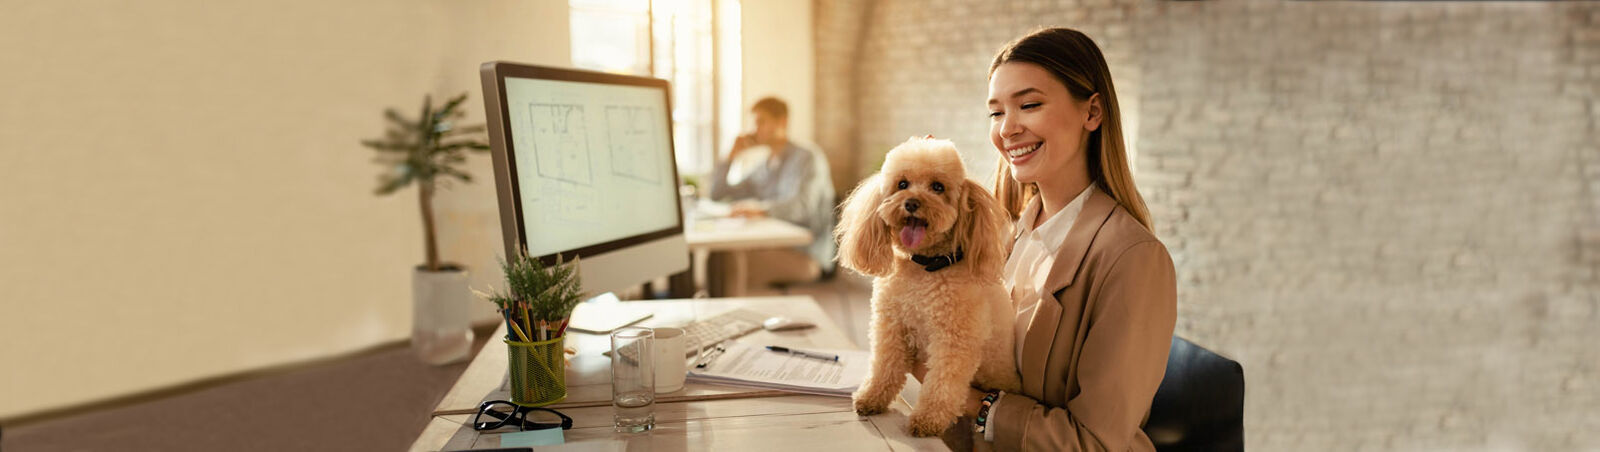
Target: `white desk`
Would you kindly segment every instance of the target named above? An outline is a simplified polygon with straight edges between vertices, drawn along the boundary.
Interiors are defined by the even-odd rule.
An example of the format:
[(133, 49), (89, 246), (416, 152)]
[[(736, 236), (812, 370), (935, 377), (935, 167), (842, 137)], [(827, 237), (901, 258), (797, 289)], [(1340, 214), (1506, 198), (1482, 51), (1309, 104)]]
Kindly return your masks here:
[(728, 218), (691, 219), (685, 226), (685, 238), (693, 254), (694, 263), (704, 262), (711, 251), (729, 252), (733, 274), (727, 276), (732, 279), (728, 296), (740, 296), (746, 293), (749, 265), (747, 251), (757, 249), (769, 249), (809, 245), (815, 239), (809, 230), (782, 220), (768, 217), (752, 219)]
[[(678, 392), (659, 395), (656, 407), (657, 426), (653, 431), (636, 434), (612, 433), (608, 358), (599, 354), (610, 348), (606, 335), (570, 334), (568, 346), (579, 350), (567, 369), (568, 399), (553, 407), (574, 418), (574, 427), (564, 432), (567, 444), (538, 450), (806, 450), (945, 450), (940, 439), (909, 437), (906, 426), (911, 407), (897, 399), (888, 413), (867, 417), (856, 416), (848, 398), (804, 395), (691, 382)], [(487, 343), (439, 405), (426, 428), (410, 449), (425, 451), (499, 447), (499, 433), (476, 433), (469, 424), (479, 401), (508, 398), (502, 384), (506, 377), (506, 345), (496, 338)], [(634, 301), (653, 310), (657, 315), (642, 324), (649, 326), (679, 325), (692, 319), (697, 309), (702, 319), (736, 306), (813, 321), (817, 328), (777, 333), (758, 331), (740, 339), (759, 343), (818, 348), (857, 348), (808, 296), (688, 300)]]

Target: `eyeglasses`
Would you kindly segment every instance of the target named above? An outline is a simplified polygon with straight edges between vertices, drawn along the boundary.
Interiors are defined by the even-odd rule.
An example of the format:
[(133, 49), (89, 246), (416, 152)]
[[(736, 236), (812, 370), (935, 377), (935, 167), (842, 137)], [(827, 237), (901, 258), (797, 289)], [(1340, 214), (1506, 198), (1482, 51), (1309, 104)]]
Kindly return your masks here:
[[(505, 400), (493, 400), (483, 402), (473, 420), (473, 428), (478, 431), (493, 430), (508, 426), (515, 426), (524, 431), (558, 428), (565, 430), (571, 429), (573, 420), (568, 416), (556, 410), (539, 407), (524, 407)], [(534, 411), (542, 411), (552, 413), (560, 417), (560, 424), (535, 422), (528, 418), (528, 414)], [(494, 419), (489, 421), (483, 421), (485, 415)]]

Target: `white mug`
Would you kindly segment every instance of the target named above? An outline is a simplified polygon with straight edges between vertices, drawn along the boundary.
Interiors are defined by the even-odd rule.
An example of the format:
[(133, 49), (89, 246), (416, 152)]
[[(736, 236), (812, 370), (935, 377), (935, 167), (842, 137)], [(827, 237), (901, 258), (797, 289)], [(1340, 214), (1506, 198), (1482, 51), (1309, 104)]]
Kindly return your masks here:
[(664, 327), (658, 327), (653, 329), (655, 333), (656, 373), (655, 390), (658, 394), (678, 391), (684, 387), (687, 371), (687, 361), (686, 338), (684, 330), (680, 328)]

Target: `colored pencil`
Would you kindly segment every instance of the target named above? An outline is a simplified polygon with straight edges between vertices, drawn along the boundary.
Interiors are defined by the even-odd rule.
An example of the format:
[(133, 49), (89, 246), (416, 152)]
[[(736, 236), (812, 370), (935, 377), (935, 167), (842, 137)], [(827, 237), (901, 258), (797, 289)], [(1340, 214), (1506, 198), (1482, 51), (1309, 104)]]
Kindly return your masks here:
[(567, 327), (570, 320), (570, 316), (564, 318), (560, 324), (559, 328), (557, 329), (556, 336), (559, 337), (564, 335), (564, 332)]
[(532, 342), (526, 334), (513, 322), (511, 325), (515, 332), (521, 339), (522, 342)]

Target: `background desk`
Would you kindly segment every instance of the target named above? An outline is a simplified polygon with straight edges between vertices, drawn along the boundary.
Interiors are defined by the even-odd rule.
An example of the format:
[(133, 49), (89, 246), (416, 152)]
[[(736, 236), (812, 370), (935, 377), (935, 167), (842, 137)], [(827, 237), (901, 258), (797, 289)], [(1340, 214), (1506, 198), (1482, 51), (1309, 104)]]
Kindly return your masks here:
[[(730, 253), (731, 270), (728, 296), (740, 296), (747, 293), (748, 265), (747, 250), (808, 246), (815, 239), (809, 230), (782, 220), (767, 217), (749, 219), (733, 218), (717, 218), (695, 219), (688, 222), (685, 228), (685, 238), (693, 254), (693, 260), (697, 268), (704, 268), (703, 264), (711, 251), (724, 251)], [(709, 275), (700, 275), (706, 277), (695, 279), (709, 281)], [(819, 238), (827, 241), (832, 238)]]
[[(690, 382), (679, 392), (658, 395), (655, 431), (637, 434), (621, 434), (612, 432), (612, 409), (610, 405), (609, 359), (600, 354), (610, 348), (607, 335), (570, 334), (568, 346), (579, 350), (567, 370), (569, 398), (554, 407), (574, 418), (574, 428), (565, 432), (567, 448), (586, 450), (944, 450), (944, 445), (936, 438), (915, 438), (908, 435), (905, 423), (911, 408), (898, 398), (888, 413), (867, 417), (856, 416), (849, 398), (805, 395)], [(503, 384), (506, 377), (506, 348), (502, 332), (485, 345), (451, 391), (441, 401), (423, 434), (413, 443), (412, 450), (445, 450), (497, 447), (499, 434), (474, 432), (468, 424), (482, 400), (509, 398)], [(650, 309), (657, 314), (642, 324), (648, 326), (677, 326), (693, 319), (697, 310), (701, 319), (735, 307), (743, 307), (774, 315), (784, 315), (817, 323), (817, 328), (776, 333), (759, 331), (739, 339), (756, 343), (801, 347), (858, 349), (808, 296), (626, 302)], [(722, 398), (710, 400), (682, 401), (694, 397)]]

